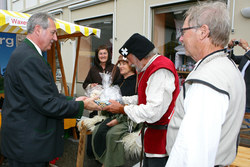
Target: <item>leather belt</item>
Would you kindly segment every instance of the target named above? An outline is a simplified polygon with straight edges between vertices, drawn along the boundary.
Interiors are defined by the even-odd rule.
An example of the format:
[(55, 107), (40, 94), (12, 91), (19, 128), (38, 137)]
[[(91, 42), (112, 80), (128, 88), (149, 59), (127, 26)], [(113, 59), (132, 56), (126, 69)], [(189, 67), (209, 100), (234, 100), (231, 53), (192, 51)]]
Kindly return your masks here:
[(146, 124), (145, 126), (149, 128), (155, 129), (166, 130), (167, 130), (168, 126), (168, 124), (164, 125), (154, 125)]

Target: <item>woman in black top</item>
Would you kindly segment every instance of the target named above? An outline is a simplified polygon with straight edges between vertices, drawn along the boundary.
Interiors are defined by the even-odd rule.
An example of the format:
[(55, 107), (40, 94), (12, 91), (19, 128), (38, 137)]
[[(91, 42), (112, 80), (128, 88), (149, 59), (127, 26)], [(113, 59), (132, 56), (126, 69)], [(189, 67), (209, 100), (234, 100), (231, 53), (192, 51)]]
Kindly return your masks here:
[[(94, 64), (90, 69), (86, 78), (82, 86), (85, 90), (88, 86), (93, 87), (99, 84), (100, 85), (102, 85), (102, 79), (99, 73), (111, 73), (114, 67), (114, 64), (111, 63), (111, 54), (107, 46), (103, 45), (102, 45), (95, 51)], [(113, 81), (116, 81), (119, 77), (119, 69), (115, 70), (117, 71), (115, 75), (114, 76)]]
[[(90, 69), (86, 78), (82, 86), (85, 90), (89, 88), (92, 88), (98, 85), (102, 85), (102, 79), (100, 75), (100, 73), (111, 73), (114, 67), (114, 64), (111, 63), (111, 54), (107, 46), (105, 45), (100, 45), (97, 50), (96, 48), (94, 60), (94, 64)], [(88, 135), (87, 144), (87, 155), (90, 157), (94, 157), (91, 146), (92, 135)], [(116, 66), (116, 72), (113, 78), (113, 81), (115, 81), (119, 78), (120, 74), (119, 75), (119, 70)], [(94, 111), (89, 114), (90, 119), (91, 118), (93, 118), (99, 112), (95, 111)]]
[[(130, 120), (129, 121), (127, 116), (122, 114), (111, 114), (108, 112), (102, 111), (102, 114), (108, 116), (103, 122), (96, 126), (93, 132), (92, 145), (93, 151), (96, 159), (100, 162), (106, 167), (121, 166), (125, 164), (125, 158), (124, 147), (122, 143), (117, 141), (122, 139), (126, 135), (129, 133), (129, 130), (135, 131), (139, 129), (141, 125), (138, 125)], [(113, 83), (120, 86), (122, 96), (131, 96), (137, 94), (136, 83), (136, 73), (135, 68), (130, 66), (127, 59), (122, 56), (120, 56), (118, 60), (118, 64), (122, 77), (118, 80)]]

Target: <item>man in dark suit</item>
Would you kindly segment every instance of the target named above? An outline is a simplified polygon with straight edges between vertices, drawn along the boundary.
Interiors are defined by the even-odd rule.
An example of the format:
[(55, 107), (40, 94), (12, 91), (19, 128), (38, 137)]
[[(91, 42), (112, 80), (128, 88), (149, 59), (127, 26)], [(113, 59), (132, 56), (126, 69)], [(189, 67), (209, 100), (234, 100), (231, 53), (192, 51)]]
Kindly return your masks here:
[(13, 52), (11, 56), (6, 70), (4, 82), (5, 98), (2, 111), (2, 140), (1, 144), (2, 148), (2, 153), (8, 160), (11, 167), (48, 167), (48, 162), (63, 155), (63, 133), (64, 135), (63, 122), (63, 118), (74, 118), (81, 116), (84, 108), (91, 110), (100, 108), (94, 103), (93, 99), (89, 99), (84, 97), (79, 97), (75, 99), (59, 94), (53, 78), (52, 72), (50, 67), (42, 56), (42, 52), (50, 49), (53, 42), (57, 40), (55, 19), (45, 13), (38, 13), (31, 16), (27, 24), (27, 30), (28, 34), (26, 38)]
[[(241, 46), (246, 52), (243, 56), (236, 56), (233, 54), (233, 50), (231, 50), (231, 54), (230, 54), (232, 59), (233, 59), (235, 63), (239, 65), (238, 67), (241, 72), (243, 77), (245, 81), (246, 87), (246, 112), (250, 113), (250, 48), (247, 41), (243, 39), (241, 39), (238, 41), (235, 40), (237, 39), (233, 39), (229, 42), (228, 47), (229, 49), (232, 48), (237, 45)], [(248, 119), (245, 120), (249, 123), (250, 123), (250, 120)]]

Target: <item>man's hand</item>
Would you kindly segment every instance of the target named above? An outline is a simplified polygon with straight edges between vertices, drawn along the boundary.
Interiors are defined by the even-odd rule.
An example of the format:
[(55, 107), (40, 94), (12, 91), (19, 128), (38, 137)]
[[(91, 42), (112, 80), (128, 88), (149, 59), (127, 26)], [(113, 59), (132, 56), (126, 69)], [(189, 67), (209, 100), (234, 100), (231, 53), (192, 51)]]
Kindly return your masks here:
[(234, 41), (236, 41), (236, 39), (232, 39), (228, 44), (228, 48), (232, 48), (237, 45), (241, 46), (245, 51), (248, 51), (250, 49), (246, 40), (242, 39), (239, 40), (239, 44), (235, 44)]
[(118, 124), (119, 122), (118, 123), (117, 119), (114, 119), (112, 120), (106, 124), (107, 126), (112, 127)]
[(103, 110), (108, 111), (112, 113), (120, 113), (124, 114), (124, 110), (122, 113), (121, 111), (121, 107), (123, 110), (124, 106), (118, 102), (114, 100), (110, 100), (108, 101), (112, 104), (106, 106), (106, 107), (103, 108)]
[(228, 48), (232, 48), (237, 45), (233, 42), (237, 39), (234, 38), (232, 39), (231, 40), (228, 44)]
[(101, 111), (102, 110), (101, 106), (97, 105), (94, 101), (95, 100), (98, 98), (85, 98), (87, 99), (83, 100), (84, 104), (84, 108), (88, 110), (96, 110)]
[(78, 97), (74, 100), (77, 101), (83, 101), (87, 99), (89, 97), (83, 96), (79, 96), (81, 97)]
[(98, 83), (93, 83), (91, 84), (90, 85), (91, 89), (92, 88), (98, 85)]
[(248, 42), (246, 40), (242, 39), (240, 39), (240, 41), (239, 46), (240, 46), (246, 51), (250, 50), (249, 49)]

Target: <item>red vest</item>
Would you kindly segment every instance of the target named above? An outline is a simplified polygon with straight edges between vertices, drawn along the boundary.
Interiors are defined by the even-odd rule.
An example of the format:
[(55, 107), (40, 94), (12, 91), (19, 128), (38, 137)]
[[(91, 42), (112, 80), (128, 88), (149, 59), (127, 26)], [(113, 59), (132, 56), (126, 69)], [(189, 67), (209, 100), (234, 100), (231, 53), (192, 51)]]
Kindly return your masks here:
[[(153, 73), (159, 69), (164, 68), (170, 71), (174, 74), (175, 78), (175, 89), (172, 95), (172, 101), (169, 106), (169, 107), (166, 112), (161, 118), (161, 119), (154, 123), (152, 124), (155, 125), (164, 125), (168, 124), (170, 120), (168, 118), (174, 108), (175, 102), (179, 92), (179, 81), (177, 73), (174, 65), (172, 61), (169, 59), (163, 56), (159, 56), (153, 61), (145, 71), (140, 73), (138, 79), (140, 82), (138, 86), (138, 104), (146, 104), (146, 95), (145, 93), (147, 85), (147, 82), (149, 78)], [(145, 133), (144, 140), (144, 145), (145, 151), (146, 153), (157, 154), (166, 154), (166, 136), (167, 130), (156, 129), (148, 128)]]

